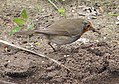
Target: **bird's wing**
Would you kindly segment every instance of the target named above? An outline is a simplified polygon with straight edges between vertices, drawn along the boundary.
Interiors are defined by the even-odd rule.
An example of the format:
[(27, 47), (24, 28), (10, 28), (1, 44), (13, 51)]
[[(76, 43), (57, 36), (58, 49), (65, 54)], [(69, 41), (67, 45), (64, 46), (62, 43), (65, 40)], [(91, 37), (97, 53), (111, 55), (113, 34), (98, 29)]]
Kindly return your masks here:
[(53, 35), (59, 35), (66, 36), (70, 36), (70, 35), (67, 31), (63, 31), (62, 29), (62, 31), (56, 30), (51, 30), (53, 31), (49, 30), (41, 30), (37, 31), (36, 29), (35, 33), (38, 34)]
[(71, 19), (73, 20), (67, 19), (63, 20), (58, 22), (56, 22), (47, 28), (45, 29), (49, 32), (52, 31), (50, 32), (55, 31), (56, 34), (65, 35), (72, 36), (76, 36), (81, 34), (84, 27), (84, 24), (82, 24), (83, 20), (79, 19), (81, 20), (75, 19)]

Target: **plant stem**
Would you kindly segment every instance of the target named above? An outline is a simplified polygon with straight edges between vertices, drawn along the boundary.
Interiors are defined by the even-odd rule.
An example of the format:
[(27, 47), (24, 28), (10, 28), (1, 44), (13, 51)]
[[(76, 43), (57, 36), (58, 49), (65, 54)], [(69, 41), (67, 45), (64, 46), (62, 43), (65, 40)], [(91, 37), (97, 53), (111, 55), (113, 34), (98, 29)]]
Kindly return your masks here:
[(55, 7), (58, 11), (58, 7), (50, 0), (47, 0)]

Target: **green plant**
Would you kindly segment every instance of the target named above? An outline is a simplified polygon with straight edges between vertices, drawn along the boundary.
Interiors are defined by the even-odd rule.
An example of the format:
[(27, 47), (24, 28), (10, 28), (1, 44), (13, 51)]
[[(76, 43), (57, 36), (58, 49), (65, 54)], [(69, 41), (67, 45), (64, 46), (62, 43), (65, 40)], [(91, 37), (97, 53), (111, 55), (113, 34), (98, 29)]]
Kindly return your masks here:
[(107, 14), (110, 16), (119, 16), (119, 14), (113, 13), (112, 14), (111, 12)]
[(33, 29), (34, 25), (32, 21), (32, 19), (31, 21), (28, 17), (28, 15), (25, 9), (24, 8), (21, 12), (20, 17), (16, 18), (14, 18), (13, 22), (17, 25), (10, 31), (10, 35), (14, 34), (15, 32), (19, 32), (21, 29), (26, 28), (27, 30), (32, 29)]
[[(59, 8), (58, 9), (57, 5), (50, 0), (48, 0), (55, 8), (59, 13), (62, 17), (63, 16), (65, 15), (65, 9), (63, 7)], [(66, 0), (62, 0), (60, 1), (64, 1)]]
[(58, 11), (62, 17), (63, 16), (65, 15), (65, 9), (63, 8), (59, 8)]
[(64, 1), (66, 0), (62, 0), (60, 1)]

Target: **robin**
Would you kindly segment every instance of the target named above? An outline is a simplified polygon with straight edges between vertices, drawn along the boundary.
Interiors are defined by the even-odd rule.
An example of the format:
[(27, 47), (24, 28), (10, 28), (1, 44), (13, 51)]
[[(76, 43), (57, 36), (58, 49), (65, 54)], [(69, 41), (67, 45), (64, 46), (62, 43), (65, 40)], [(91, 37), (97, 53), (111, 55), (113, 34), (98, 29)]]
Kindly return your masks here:
[(52, 47), (55, 52), (56, 50), (51, 44), (51, 42), (57, 44), (59, 46), (72, 43), (73, 42), (74, 42), (80, 38), (83, 34), (89, 30), (92, 30), (93, 32), (97, 32), (99, 35), (100, 33), (94, 29), (91, 22), (84, 19), (79, 18), (77, 19), (66, 19), (60, 20), (55, 22), (47, 28), (39, 30), (32, 30), (26, 31), (16, 32), (15, 34), (25, 35), (36, 34), (43, 34), (46, 38), (47, 40), (48, 38), (48, 44)]

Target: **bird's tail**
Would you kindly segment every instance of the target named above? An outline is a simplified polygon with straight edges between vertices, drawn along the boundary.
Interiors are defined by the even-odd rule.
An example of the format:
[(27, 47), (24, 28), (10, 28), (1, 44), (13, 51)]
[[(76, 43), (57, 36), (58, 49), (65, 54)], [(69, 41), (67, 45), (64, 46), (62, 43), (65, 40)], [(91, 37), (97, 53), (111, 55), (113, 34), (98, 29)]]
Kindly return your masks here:
[(16, 35), (30, 35), (35, 33), (35, 31), (34, 30), (30, 30), (28, 31), (23, 31), (13, 33)]
[(23, 31), (17, 32), (13, 35), (25, 35), (38, 34), (48, 34), (46, 32), (42, 31), (33, 30), (29, 30), (27, 31)]
[(70, 34), (68, 32), (64, 31), (63, 31), (49, 30), (48, 29), (46, 30), (32, 30), (24, 31), (16, 32), (15, 35), (25, 35), (38, 34), (51, 35), (59, 35), (70, 36)]

